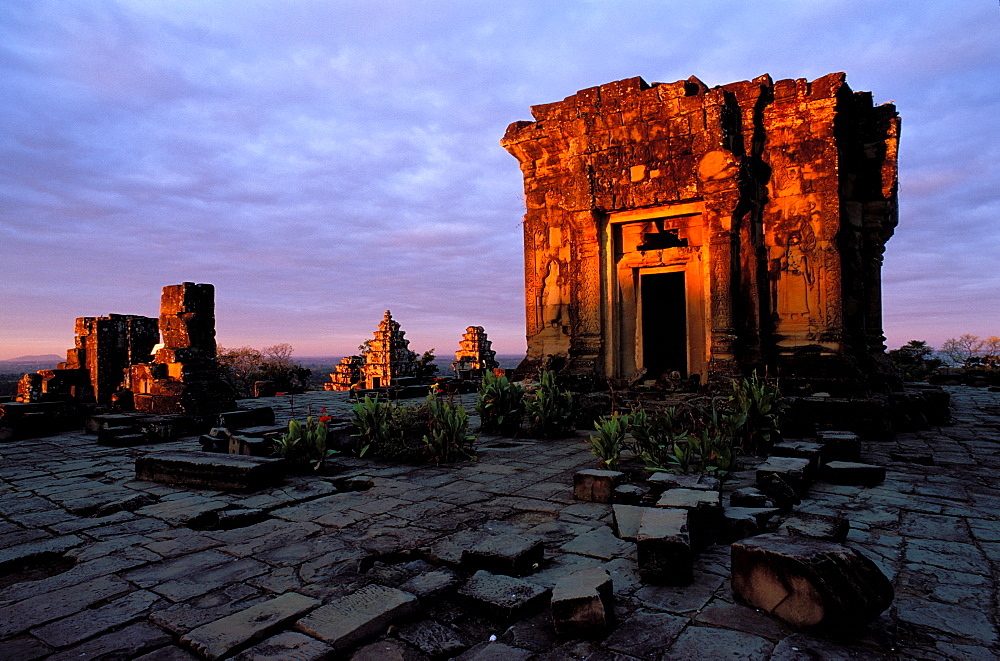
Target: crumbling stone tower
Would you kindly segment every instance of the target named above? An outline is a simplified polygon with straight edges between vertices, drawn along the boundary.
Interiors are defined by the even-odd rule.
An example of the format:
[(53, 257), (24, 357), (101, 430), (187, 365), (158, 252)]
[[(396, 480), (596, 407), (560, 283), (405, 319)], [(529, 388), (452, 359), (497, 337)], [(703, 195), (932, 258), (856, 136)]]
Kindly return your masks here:
[(638, 77), (583, 90), (563, 101), (532, 107), (533, 120), (511, 123), (501, 143), (519, 161), (524, 178), (526, 205), (524, 228), (528, 352), (523, 367), (562, 362), (566, 373), (601, 383), (605, 378), (626, 379), (645, 371), (647, 379), (674, 372), (706, 382), (762, 368), (780, 376), (786, 391), (861, 394), (894, 386), (885, 366), (881, 314), (881, 269), (883, 250), (897, 223), (897, 150), (900, 122), (893, 104), (874, 106), (869, 92), (853, 92), (840, 72), (811, 81), (758, 78), (709, 89), (698, 79), (650, 85)]
[(67, 361), (59, 363), (55, 370), (44, 370), (24, 376), (19, 384), (18, 401), (28, 402), (42, 400), (46, 394), (51, 398), (63, 397), (80, 401), (95, 401), (101, 404), (110, 404), (113, 395), (123, 387), (126, 371), (133, 365), (148, 361), (159, 338), (157, 319), (138, 315), (110, 314), (104, 317), (79, 317), (75, 323), (75, 346), (67, 351)]
[(392, 318), (390, 311), (386, 310), (383, 320), (379, 324), (378, 329), (373, 333), (374, 337), (368, 341), (363, 357), (365, 361), (361, 368), (362, 376), (366, 389), (376, 389), (390, 386), (398, 378), (416, 376), (416, 353), (409, 349), (409, 343), (399, 323)]
[(163, 287), (158, 327), (164, 345), (155, 352), (154, 362), (133, 366), (130, 371), (128, 384), (133, 393), (136, 410), (148, 413), (202, 415), (228, 410), (235, 407), (234, 394), (231, 387), (220, 378), (216, 352), (214, 302), (214, 285), (185, 283)]
[(485, 371), (496, 369), (499, 365), (495, 358), (496, 353), (492, 348), (492, 344), (482, 326), (468, 326), (460, 342), (460, 349), (456, 353), (456, 360), (452, 365), (456, 375), (460, 378), (466, 378), (480, 376)]

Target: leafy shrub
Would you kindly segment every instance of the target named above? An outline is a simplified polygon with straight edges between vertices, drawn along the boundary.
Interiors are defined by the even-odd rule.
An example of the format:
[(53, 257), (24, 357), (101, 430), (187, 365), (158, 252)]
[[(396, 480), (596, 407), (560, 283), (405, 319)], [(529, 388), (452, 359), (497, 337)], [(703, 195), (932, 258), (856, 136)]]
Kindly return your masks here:
[(751, 376), (732, 381), (732, 393), (728, 399), (728, 419), (726, 424), (730, 427), (736, 447), (745, 454), (757, 455), (769, 452), (780, 432), (779, 427), (780, 417), (787, 407), (781, 397), (777, 383), (759, 376), (754, 371)]
[(472, 455), (472, 439), (467, 435), (468, 417), (464, 410), (451, 402), (440, 400), (433, 391), (423, 404), (407, 406), (386, 402), (367, 396), (353, 405), (353, 416), (361, 449), (361, 456), (369, 452), (386, 459), (401, 461), (453, 461)]
[(630, 415), (621, 415), (616, 411), (610, 416), (604, 416), (595, 421), (594, 425), (598, 435), (592, 435), (588, 442), (591, 447), (590, 451), (599, 461), (599, 466), (604, 469), (611, 470), (617, 469), (620, 463), (620, 458), (630, 421)]
[(570, 392), (562, 389), (556, 384), (555, 373), (549, 370), (545, 370), (540, 373), (540, 383), (533, 399), (529, 399), (526, 403), (526, 411), (530, 428), (534, 436), (541, 438), (556, 438), (564, 436), (573, 430), (573, 398)]
[(633, 440), (629, 447), (644, 463), (650, 469), (663, 469), (668, 467), (676, 450), (675, 444), (686, 441), (689, 432), (682, 424), (680, 415), (675, 406), (665, 410), (648, 413), (641, 406), (633, 409), (629, 417), (629, 430)]
[(271, 381), (279, 391), (302, 391), (312, 371), (295, 362), (291, 357), (293, 350), (291, 344), (283, 343), (265, 347), (261, 350), (247, 346), (236, 348), (217, 347), (217, 357), (221, 377), (234, 388), (239, 398), (253, 397), (255, 381)]
[(327, 448), (328, 426), (329, 416), (321, 416), (317, 419), (309, 415), (304, 423), (297, 420), (290, 420), (288, 432), (275, 442), (275, 455), (295, 463), (312, 463), (318, 471), (329, 457), (335, 455), (338, 451)]
[(525, 412), (524, 399), (525, 391), (523, 387), (511, 381), (505, 376), (499, 376), (487, 370), (478, 390), (475, 409), (481, 420), (480, 429), (481, 433), (514, 435), (520, 431)]
[(424, 450), (428, 459), (436, 463), (447, 462), (473, 457), (472, 439), (468, 434), (468, 416), (463, 407), (447, 400), (439, 399), (433, 391), (427, 398), (426, 405), (430, 414), (428, 422), (428, 433), (423, 436)]
[(924, 381), (932, 374), (945, 365), (944, 361), (934, 356), (934, 349), (928, 345), (926, 341), (912, 340), (897, 349), (888, 351), (888, 355), (892, 363), (899, 371), (903, 381)]

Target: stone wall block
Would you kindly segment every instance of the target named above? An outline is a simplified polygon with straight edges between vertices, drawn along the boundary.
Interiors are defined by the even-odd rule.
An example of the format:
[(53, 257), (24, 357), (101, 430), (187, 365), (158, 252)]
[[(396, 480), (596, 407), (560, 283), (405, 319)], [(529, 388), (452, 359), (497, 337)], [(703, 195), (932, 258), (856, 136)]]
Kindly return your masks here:
[(614, 620), (614, 601), (612, 580), (607, 570), (600, 568), (592, 568), (575, 572), (559, 580), (553, 588), (551, 600), (551, 611), (555, 632), (561, 635), (574, 635), (587, 638), (602, 637)]
[(734, 596), (742, 602), (766, 612), (797, 628), (835, 628), (859, 626), (870, 622), (890, 606), (894, 595), (892, 584), (873, 562), (856, 550), (835, 543), (769, 534), (748, 539), (732, 545), (732, 583)]
[(574, 497), (579, 500), (601, 503), (612, 503), (615, 488), (624, 481), (625, 476), (622, 472), (592, 469), (587, 469), (577, 472), (574, 476)]
[(688, 512), (683, 509), (646, 508), (642, 515), (636, 538), (637, 544), (639, 572), (643, 580), (650, 583), (669, 585), (688, 585), (692, 579), (692, 564), (693, 558), (688, 527)]

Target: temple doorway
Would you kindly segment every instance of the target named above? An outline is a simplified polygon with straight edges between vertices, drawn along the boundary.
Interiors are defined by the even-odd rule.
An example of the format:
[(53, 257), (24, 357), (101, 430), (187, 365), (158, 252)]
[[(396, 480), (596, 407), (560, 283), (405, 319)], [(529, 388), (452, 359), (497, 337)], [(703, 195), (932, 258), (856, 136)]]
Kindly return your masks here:
[(677, 371), (685, 378), (688, 373), (688, 351), (685, 271), (640, 274), (642, 367), (647, 368), (647, 378), (656, 378), (663, 374)]

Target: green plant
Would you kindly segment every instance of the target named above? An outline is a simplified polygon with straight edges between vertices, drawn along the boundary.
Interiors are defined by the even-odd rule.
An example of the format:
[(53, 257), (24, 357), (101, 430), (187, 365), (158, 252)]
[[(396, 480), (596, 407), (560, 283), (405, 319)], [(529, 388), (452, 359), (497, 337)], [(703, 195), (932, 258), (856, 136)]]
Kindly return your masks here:
[(767, 453), (780, 433), (779, 424), (781, 415), (788, 406), (783, 402), (777, 384), (765, 378), (758, 377), (757, 373), (753, 372), (750, 377), (732, 381), (732, 394), (727, 398), (731, 417), (729, 421), (734, 444), (742, 453), (755, 455)]
[(540, 381), (534, 397), (526, 402), (526, 411), (532, 433), (538, 438), (556, 438), (564, 436), (574, 429), (573, 420), (573, 400), (572, 395), (569, 391), (561, 389), (556, 383), (555, 373), (550, 370), (542, 370), (540, 374)]
[(480, 418), (480, 432), (491, 434), (515, 434), (520, 431), (525, 412), (524, 397), (525, 391), (523, 387), (511, 381), (505, 376), (498, 376), (491, 371), (487, 371), (478, 389), (475, 409)]
[(468, 436), (468, 416), (463, 407), (447, 400), (439, 399), (433, 390), (427, 398), (426, 403), (429, 412), (428, 433), (423, 435), (424, 449), (429, 460), (437, 463), (453, 461), (473, 456), (471, 444), (475, 437)]
[(431, 393), (423, 404), (408, 406), (382, 401), (367, 396), (354, 404), (353, 415), (360, 447), (359, 456), (363, 456), (368, 452), (387, 459), (402, 461), (424, 461), (429, 460), (437, 462), (453, 461), (466, 456), (472, 456), (471, 439), (467, 434), (468, 416), (462, 407), (446, 400), (439, 400), (435, 393)]
[(736, 454), (732, 445), (734, 428), (741, 419), (726, 408), (720, 408), (713, 398), (708, 409), (692, 406), (680, 410), (675, 407), (649, 412), (638, 406), (631, 411), (629, 428), (632, 438), (629, 448), (637, 455), (649, 470), (663, 470), (682, 473), (713, 473), (722, 477), (734, 468)]
[(373, 398), (367, 395), (363, 399), (354, 403), (352, 408), (353, 422), (358, 431), (354, 436), (359, 439), (360, 450), (359, 455), (363, 456), (372, 446), (387, 436), (391, 415), (391, 404), (380, 402), (377, 396)]
[(629, 428), (633, 441), (630, 445), (632, 452), (641, 459), (648, 468), (655, 470), (661, 470), (666, 468), (674, 451), (675, 444), (686, 439), (688, 433), (680, 423), (680, 415), (675, 407), (660, 411), (655, 411), (651, 414), (641, 407), (634, 407), (629, 417)]
[(611, 470), (616, 470), (620, 463), (620, 456), (623, 449), (626, 436), (630, 423), (630, 415), (621, 415), (616, 411), (610, 416), (601, 416), (594, 424), (598, 434), (592, 435), (588, 441), (591, 453), (599, 460), (599, 466), (604, 469)]
[(294, 419), (289, 421), (288, 432), (275, 442), (275, 455), (293, 462), (308, 462), (314, 465), (317, 471), (321, 468), (326, 459), (338, 453), (338, 451), (327, 448), (328, 428), (326, 416), (315, 418), (309, 415), (304, 423)]

